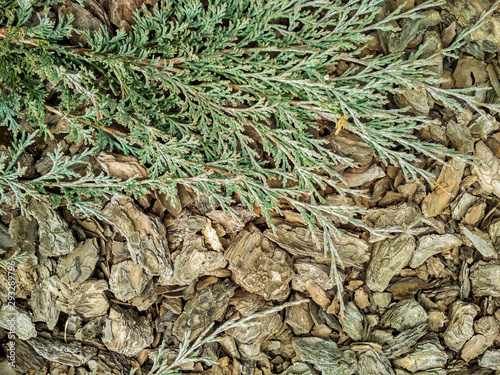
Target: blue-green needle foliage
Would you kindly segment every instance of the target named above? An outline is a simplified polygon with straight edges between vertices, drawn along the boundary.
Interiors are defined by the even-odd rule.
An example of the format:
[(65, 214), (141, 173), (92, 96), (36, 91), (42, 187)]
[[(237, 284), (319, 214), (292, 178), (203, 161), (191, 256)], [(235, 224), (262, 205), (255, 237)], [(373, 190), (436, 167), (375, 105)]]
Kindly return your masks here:
[[(173, 195), (180, 183), (187, 186), (229, 211), (235, 198), (252, 208), (258, 207), (267, 218), (285, 205), (299, 211), (312, 230), (320, 225), (328, 235), (335, 233), (332, 216), (345, 218), (358, 225), (364, 225), (347, 208), (327, 206), (318, 191), (328, 186), (341, 193), (348, 192), (334, 166), (352, 162), (332, 150), (324, 139), (312, 136), (322, 121), (333, 128), (342, 117), (347, 119), (347, 130), (362, 138), (383, 162), (399, 165), (408, 177), (427, 176), (414, 162), (422, 154), (439, 160), (450, 152), (441, 147), (420, 141), (413, 134), (429, 120), (410, 116), (400, 110), (384, 108), (387, 95), (402, 87), (431, 87), (439, 81), (432, 75), (433, 58), (419, 59), (419, 54), (359, 57), (371, 31), (391, 31), (394, 20), (416, 17), (418, 10), (439, 6), (440, 2), (428, 1), (406, 14), (399, 9), (380, 20), (374, 20), (381, 9), (382, 0), (228, 0), (190, 0), (162, 1), (152, 9), (142, 8), (130, 33), (120, 30), (111, 36), (106, 30), (92, 33), (73, 29), (71, 17), (51, 18), (49, 9), (59, 0), (0, 0), (0, 125), (15, 141), (0, 157), (0, 201), (27, 210), (29, 200), (50, 196), (55, 203), (68, 205), (86, 213), (93, 212), (92, 203), (116, 193), (143, 195), (151, 189)], [(69, 123), (66, 139), (86, 144), (86, 152), (71, 158), (58, 149), (51, 155), (53, 166), (51, 171), (34, 179), (25, 179), (22, 163), (18, 160), (37, 140), (54, 137), (45, 119), (50, 112)], [(136, 156), (149, 170), (149, 178), (123, 181), (88, 170), (84, 174), (75, 171), (101, 150)], [(354, 65), (340, 76), (333, 75), (331, 67), (346, 60)], [(88, 43), (78, 46), (69, 45), (68, 38), (76, 33), (85, 35)], [(325, 236), (324, 247), (332, 249), (332, 242)], [(280, 186), (269, 186), (269, 181), (279, 181)]]

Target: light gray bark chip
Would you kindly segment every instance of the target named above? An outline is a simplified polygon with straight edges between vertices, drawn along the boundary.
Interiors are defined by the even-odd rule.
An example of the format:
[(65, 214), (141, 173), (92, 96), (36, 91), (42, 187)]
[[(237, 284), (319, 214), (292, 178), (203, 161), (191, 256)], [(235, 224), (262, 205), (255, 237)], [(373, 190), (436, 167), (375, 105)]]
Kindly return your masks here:
[(382, 375), (395, 375), (395, 373), (388, 358), (383, 354), (376, 350), (368, 350), (360, 355), (358, 365), (358, 369), (359, 375), (371, 375), (375, 374)]
[(358, 187), (368, 182), (385, 177), (385, 173), (379, 165), (374, 164), (367, 170), (362, 171), (364, 172), (359, 172), (355, 169), (350, 172), (345, 172), (343, 175), (349, 187), (353, 188), (354, 187)]
[(269, 300), (284, 301), (290, 293), (289, 282), (294, 275), (291, 259), (285, 251), (279, 248), (267, 238), (255, 227), (252, 227), (248, 230), (240, 233), (226, 251), (224, 255), (229, 262), (228, 268), (233, 272), (233, 278), (236, 283), (251, 292), (260, 295)]
[(252, 219), (256, 217), (255, 213), (243, 207), (237, 206), (235, 209), (240, 220), (233, 218), (230, 213), (226, 213), (221, 210), (215, 210), (207, 213), (207, 216), (215, 222), (223, 227), (226, 232), (231, 233), (236, 233), (242, 230), (247, 223)]
[(444, 251), (450, 250), (462, 244), (461, 240), (455, 236), (450, 234), (439, 235), (433, 234), (425, 236), (419, 238), (417, 242), (417, 246), (410, 263), (410, 268), (416, 268), (421, 265), (429, 258), (434, 255), (438, 254)]
[(151, 345), (154, 339), (153, 330), (149, 321), (144, 316), (140, 316), (132, 309), (124, 309), (117, 306), (111, 309), (108, 319), (106, 319), (102, 340), (108, 349), (127, 356), (135, 356), (141, 353), (143, 349)]
[(482, 189), (488, 193), (492, 193), (499, 197), (500, 197), (500, 161), (486, 145), (481, 141), (476, 144), (475, 155), (481, 162), (480, 166), (472, 166), (473, 173), (478, 177), (478, 181)]
[(475, 228), (473, 232), (464, 226), (461, 226), (461, 230), (464, 235), (472, 244), (475, 249), (479, 251), (483, 257), (488, 258), (496, 258), (498, 257), (497, 253), (494, 248), (490, 241), (489, 234), (476, 229)]
[(452, 211), (451, 212), (453, 220), (462, 220), (468, 211), (470, 207), (474, 205), (478, 199), (477, 197), (466, 192), (462, 192), (452, 203), (451, 206)]
[[(460, 1), (447, 1), (443, 6), (443, 10), (447, 13), (449, 12), (453, 18), (457, 19), (459, 26), (468, 28), (474, 26), (482, 13), (488, 10), (491, 5), (490, 1), (478, 0), (464, 0)], [(500, 50), (500, 21), (496, 13), (486, 18), (478, 27), (474, 29), (470, 36), (471, 41), (476, 44), (481, 51), (496, 53)]]
[(70, 286), (74, 286), (83, 282), (89, 278), (93, 273), (99, 257), (99, 250), (97, 246), (97, 239), (89, 239), (84, 242), (80, 243), (76, 249), (72, 252), (59, 258), (57, 268), (57, 272), (62, 281), (66, 283)]
[(452, 120), (447, 123), (447, 129), (446, 133), (452, 144), (457, 150), (465, 154), (473, 153), (474, 148), (474, 144), (472, 136), (470, 130), (462, 123), (458, 123)]
[[(293, 255), (300, 256), (312, 257), (319, 263), (331, 265), (331, 253), (325, 252), (322, 246), (318, 247), (311, 237), (307, 228), (301, 227), (296, 227), (286, 224), (277, 225), (275, 232), (267, 229), (264, 233), (265, 236)], [(369, 260), (368, 244), (363, 240), (346, 232), (341, 236), (332, 237), (332, 241), (337, 250), (344, 266), (348, 267), (353, 266), (359, 266)], [(324, 234), (318, 230), (315, 234), (317, 238), (322, 239)]]
[(229, 299), (232, 297), (237, 286), (228, 279), (224, 279), (223, 281), (209, 286), (196, 294), (196, 296), (185, 304), (184, 310), (174, 323), (174, 333), (180, 340), (184, 340), (186, 334), (189, 334), (190, 339), (193, 340), (211, 323), (222, 318), (229, 303)]
[(168, 217), (163, 220), (167, 231), (167, 238), (170, 249), (172, 252), (178, 250), (185, 240), (189, 239), (204, 228), (208, 224), (208, 219), (204, 216), (191, 214), (189, 211), (183, 211), (179, 216), (174, 218)]
[(463, 160), (457, 159), (453, 159), (449, 165), (442, 167), (440, 174), (437, 180), (437, 187), (429, 194), (425, 197), (422, 203), (422, 211), (425, 217), (434, 217), (442, 213), (447, 209), (448, 209), (450, 204), (458, 193), (464, 172), (466, 164)]
[[(364, 216), (363, 220), (368, 223), (373, 227), (384, 229), (388, 229), (396, 227), (398, 228), (407, 229), (411, 227), (419, 227), (423, 219), (423, 216), (419, 205), (412, 203), (404, 203), (397, 205), (378, 209), (365, 215)], [(369, 241), (370, 243), (379, 242), (384, 238), (375, 234), (370, 234)]]
[(70, 366), (80, 366), (86, 363), (93, 357), (97, 355), (98, 350), (92, 346), (84, 345), (78, 342), (74, 341), (68, 344), (62, 342), (51, 338), (51, 340), (40, 337), (32, 338), (28, 342), (38, 354), (48, 360)]
[(395, 238), (385, 240), (379, 243), (375, 244), (371, 260), (367, 269), (366, 280), (366, 284), (372, 291), (381, 292), (387, 288), (393, 276), (397, 275), (403, 268), (407, 266), (413, 255), (416, 245), (415, 238), (409, 234), (402, 234)]
[(76, 248), (76, 240), (66, 221), (62, 218), (58, 212), (47, 204), (33, 199), (30, 201), (29, 208), (38, 223), (39, 243), (39, 253), (45, 257), (55, 257), (70, 253)]
[(120, 300), (125, 302), (130, 300), (135, 297), (140, 295), (152, 277), (151, 275), (146, 275), (140, 266), (131, 261), (125, 261), (120, 263), (119, 263), (112, 266), (109, 280), (110, 291)]
[[(38, 354), (28, 342), (20, 339), (15, 339), (15, 357), (16, 357), (14, 369), (18, 372), (14, 375), (23, 374), (29, 374), (32, 370), (40, 371), (44, 367), (46, 363), (46, 359)], [(2, 362), (8, 366), (8, 361)], [(2, 373), (0, 369), (0, 373)]]
[(441, 21), (441, 17), (439, 12), (435, 10), (432, 10), (420, 13), (418, 17), (410, 21), (405, 24), (402, 31), (398, 34), (392, 33), (392, 37), (388, 41), (388, 45), (389, 51), (394, 52), (400, 52), (404, 50), (412, 39), (416, 36), (423, 33), (428, 28), (437, 24)]
[(397, 358), (411, 351), (412, 349), (423, 336), (427, 334), (428, 323), (423, 323), (400, 333), (390, 340), (384, 345), (383, 350), (389, 359)]
[(334, 278), (330, 276), (330, 268), (325, 265), (317, 263), (308, 257), (303, 259), (297, 259), (294, 264), (294, 267), (298, 274), (292, 279), (292, 289), (302, 292), (306, 292), (307, 290), (306, 284), (308, 280), (314, 280), (319, 287), (326, 291), (333, 288), (335, 286), (335, 282)]
[(446, 364), (448, 360), (448, 356), (439, 343), (426, 342), (417, 345), (414, 352), (401, 358), (394, 360), (394, 364), (403, 368), (411, 372), (421, 371), (438, 368), (443, 368)]
[(482, 367), (489, 368), (495, 370), (500, 371), (500, 350), (489, 350), (484, 353), (479, 362), (479, 365)]
[(354, 303), (350, 302), (345, 305), (345, 309), (344, 314), (339, 320), (345, 333), (354, 341), (361, 341), (365, 339), (365, 321), (364, 316), (355, 305)]
[(82, 316), (85, 318), (91, 318), (106, 314), (109, 307), (109, 303), (105, 292), (108, 290), (108, 285), (105, 280), (99, 279), (101, 280), (87, 280), (73, 289), (72, 289), (70, 294), (65, 295), (67, 301), (59, 303), (60, 310), (68, 314), (77, 314)]
[(479, 311), (479, 309), (476, 305), (459, 301), (457, 301), (452, 304), (451, 311), (449, 318), (449, 324), (443, 335), (444, 343), (451, 349), (457, 352), (460, 351), (463, 346), (474, 334), (473, 324), (475, 317)]
[(37, 336), (37, 332), (35, 327), (29, 314), (25, 312), (14, 306), (9, 305), (5, 304), (0, 311), (0, 327), (4, 328), (8, 333), (12, 327), (11, 325), (12, 319), (15, 319), (15, 336), (22, 340), (27, 340)]
[(472, 291), (475, 296), (487, 296), (500, 297), (500, 261), (488, 261), (490, 262), (479, 261), (470, 269), (470, 278), (472, 285)]
[(36, 242), (38, 238), (38, 230), (37, 221), (23, 216), (16, 216), (18, 217), (13, 217), (9, 225), (9, 233), (13, 240), (21, 249), (22, 253), (34, 253), (36, 249)]
[(144, 268), (148, 275), (160, 276), (159, 283), (160, 285), (170, 279), (173, 273), (168, 243), (166, 237), (166, 229), (162, 222), (156, 217), (143, 213), (134, 203), (131, 198), (122, 196), (114, 196), (109, 204), (103, 209), (103, 214), (111, 218), (111, 222), (126, 239), (131, 255), (132, 261)]
[(172, 280), (168, 283), (178, 285), (187, 285), (196, 280), (202, 276), (213, 274), (217, 270), (222, 269), (226, 267), (227, 263), (223, 253), (215, 251), (209, 251), (205, 248), (203, 236), (193, 235), (185, 238), (181, 250), (175, 253), (174, 268), (174, 272)]
[(401, 108), (408, 108), (411, 113), (422, 116), (427, 116), (433, 105), (433, 101), (427, 92), (424, 87), (416, 88), (403, 87), (399, 91), (394, 97), (396, 104)]
[(363, 166), (369, 164), (373, 159), (374, 153), (371, 147), (364, 142), (359, 136), (346, 131), (341, 131), (337, 134), (333, 133), (326, 137), (328, 144), (337, 154), (350, 159), (358, 166)]
[(311, 317), (309, 310), (308, 304), (303, 303), (301, 304), (289, 307), (286, 310), (286, 316), (285, 323), (290, 326), (295, 336), (305, 335), (305, 334), (309, 333), (312, 328), (314, 323)]
[(56, 296), (51, 293), (50, 282), (47, 278), (46, 280), (44, 280), (32, 290), (31, 297), (31, 306), (33, 314), (33, 320), (36, 322), (45, 322), (50, 330), (54, 328), (59, 318), (60, 310), (59, 306), (56, 303)]
[(389, 326), (400, 332), (426, 322), (428, 319), (428, 315), (422, 306), (417, 301), (413, 300), (400, 301), (385, 312), (381, 319), (381, 324), (386, 327)]
[(289, 329), (284, 323), (278, 313), (271, 314), (267, 314), (252, 321), (255, 323), (247, 327), (239, 327), (231, 330), (230, 334), (233, 338), (242, 343), (248, 344), (261, 343), (273, 338), (274, 337), (284, 330)]
[(343, 355), (341, 350), (337, 346), (335, 342), (329, 340), (325, 340), (318, 337), (296, 337), (292, 339), (292, 346), (299, 360), (310, 363), (321, 368), (330, 366), (336, 363)]

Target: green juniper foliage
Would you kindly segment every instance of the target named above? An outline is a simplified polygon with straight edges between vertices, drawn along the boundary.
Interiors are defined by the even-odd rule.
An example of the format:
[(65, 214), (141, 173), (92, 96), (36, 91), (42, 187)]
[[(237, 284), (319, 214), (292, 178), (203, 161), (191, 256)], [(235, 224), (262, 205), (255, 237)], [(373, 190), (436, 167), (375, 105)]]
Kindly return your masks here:
[[(159, 349), (157, 354), (153, 359), (153, 365), (147, 375), (170, 375), (181, 374), (180, 367), (184, 364), (191, 362), (203, 362), (209, 365), (217, 364), (217, 362), (210, 358), (205, 356), (199, 356), (198, 353), (203, 345), (210, 343), (219, 341), (221, 334), (229, 330), (237, 328), (248, 327), (254, 324), (259, 324), (254, 321), (261, 317), (278, 312), (290, 307), (299, 305), (308, 302), (308, 300), (298, 300), (300, 301), (287, 302), (280, 305), (257, 312), (242, 318), (233, 318), (228, 320), (212, 331), (214, 323), (209, 324), (199, 336), (191, 343), (189, 337), (191, 333), (187, 332), (184, 339), (181, 344), (176, 357), (172, 363), (167, 363), (163, 357), (165, 350), (164, 343)], [(136, 370), (132, 370), (130, 375), (134, 374)]]
[[(424, 59), (420, 58), (420, 50), (410, 55), (362, 56), (362, 50), (372, 31), (393, 31), (394, 20), (418, 17), (418, 11), (439, 6), (443, 1), (427, 1), (405, 14), (401, 7), (381, 20), (375, 18), (382, 8), (383, 0), (208, 0), (190, 0), (162, 1), (152, 9), (144, 7), (135, 15), (135, 24), (130, 32), (119, 30), (112, 35), (103, 30), (93, 33), (74, 29), (71, 17), (54, 17), (50, 10), (61, 0), (0, 0), (0, 129), (14, 141), (0, 156), (0, 203), (14, 206), (28, 214), (30, 199), (49, 199), (84, 214), (97, 214), (94, 203), (118, 193), (140, 196), (153, 189), (173, 197), (180, 184), (209, 197), (211, 202), (231, 212), (235, 199), (251, 208), (258, 207), (266, 218), (286, 206), (299, 212), (312, 230), (318, 227), (323, 229), (322, 247), (336, 254), (331, 237), (339, 232), (332, 222), (332, 215), (370, 230), (349, 207), (327, 205), (319, 192), (328, 186), (340, 193), (362, 193), (347, 188), (336, 169), (339, 164), (353, 165), (352, 161), (333, 151), (318, 134), (320, 122), (335, 133), (335, 125), (347, 120), (347, 130), (364, 140), (383, 163), (398, 165), (409, 178), (430, 176), (415, 163), (423, 155), (442, 161), (453, 152), (437, 145), (418, 140), (414, 132), (431, 121), (426, 118), (408, 115), (402, 110), (385, 108), (388, 96), (402, 87), (424, 87), (436, 99), (449, 106), (459, 106), (465, 102), (477, 109), (476, 103), (464, 90), (445, 91), (436, 87), (439, 80), (431, 70), (439, 54), (451, 56), (468, 34), (464, 31), (449, 48)], [(36, 146), (51, 138), (60, 139), (47, 124), (48, 114), (58, 116), (68, 124), (66, 140), (86, 146), (83, 153), (70, 157), (59, 148), (49, 155), (54, 165), (48, 173), (28, 179), (19, 158), (25, 153), (33, 153)], [(149, 178), (134, 178), (123, 181), (88, 169), (82, 173), (80, 168), (101, 150), (134, 156), (149, 169)], [(353, 63), (353, 67), (337, 77), (330, 68), (342, 61)], [(69, 41), (77, 33), (88, 41), (83, 45), (72, 45)]]

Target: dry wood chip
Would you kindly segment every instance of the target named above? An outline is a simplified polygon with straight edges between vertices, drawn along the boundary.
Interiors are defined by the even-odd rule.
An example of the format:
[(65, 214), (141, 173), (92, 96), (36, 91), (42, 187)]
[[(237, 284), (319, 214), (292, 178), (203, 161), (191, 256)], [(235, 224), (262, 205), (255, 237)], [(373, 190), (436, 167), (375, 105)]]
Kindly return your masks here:
[(429, 311), (428, 315), (429, 329), (430, 331), (437, 332), (441, 331), (443, 327), (444, 327), (448, 320), (446, 316), (442, 311), (433, 309), (434, 310)]
[(303, 292), (307, 291), (306, 284), (307, 280), (312, 280), (325, 291), (331, 289), (335, 286), (335, 281), (330, 275), (329, 267), (325, 265), (316, 263), (316, 262), (309, 258), (305, 258), (301, 259), (297, 259), (294, 263), (294, 267), (298, 274), (292, 279), (292, 288), (297, 291)]
[(412, 328), (420, 324), (427, 322), (428, 318), (428, 315), (422, 306), (417, 301), (413, 300), (408, 300), (399, 302), (386, 311), (382, 317), (380, 322), (385, 327), (389, 326), (401, 332), (407, 329)]
[(470, 131), (464, 124), (455, 122), (451, 120), (447, 123), (446, 134), (456, 149), (465, 154), (473, 153), (474, 148), (474, 144), (472, 136)]
[(491, 344), (487, 342), (486, 336), (480, 334), (476, 334), (469, 340), (465, 344), (462, 349), (460, 354), (462, 359), (467, 362), (471, 361), (472, 359), (476, 358), (487, 350)]
[(211, 248), (216, 251), (224, 251), (224, 248), (223, 248), (217, 233), (215, 229), (213, 228), (210, 220), (207, 220), (207, 222), (203, 229), (202, 228), (202, 233), (205, 239), (205, 242), (210, 245)]
[(304, 303), (298, 305), (292, 306), (286, 309), (286, 316), (285, 323), (289, 325), (296, 336), (304, 335), (310, 332), (314, 324), (310, 314), (308, 305)]
[(76, 248), (76, 240), (67, 223), (56, 210), (46, 203), (32, 199), (29, 204), (29, 208), (38, 223), (39, 245), (38, 252), (45, 257), (55, 257), (70, 253)]
[(213, 276), (209, 276), (201, 279), (200, 280), (196, 285), (196, 289), (197, 291), (202, 290), (209, 286), (210, 285), (217, 283), (219, 280), (217, 277)]
[(328, 141), (336, 153), (353, 160), (356, 165), (363, 166), (369, 164), (373, 159), (373, 150), (358, 136), (342, 129), (338, 134), (332, 134), (328, 137)]
[(69, 284), (70, 286), (74, 286), (83, 282), (89, 278), (93, 273), (99, 257), (99, 250), (96, 239), (89, 239), (84, 242), (80, 243), (76, 249), (69, 254), (60, 257), (58, 261), (57, 272), (62, 282)]
[(479, 183), (482, 189), (488, 193), (492, 193), (499, 197), (500, 197), (500, 161), (486, 145), (481, 141), (476, 144), (475, 155), (482, 163), (478, 166), (473, 166), (472, 171), (478, 178)]
[(479, 365), (482, 367), (489, 368), (495, 370), (500, 371), (500, 350), (489, 350), (484, 353), (479, 362)]
[(61, 309), (56, 303), (56, 296), (50, 291), (50, 281), (46, 279), (39, 283), (32, 291), (31, 296), (31, 306), (33, 314), (33, 319), (35, 322), (40, 321), (45, 322), (51, 331), (57, 323)]
[(111, 308), (103, 330), (103, 335), (102, 340), (108, 349), (127, 356), (136, 356), (140, 354), (142, 350), (152, 344), (153, 340), (153, 330), (149, 322), (146, 317), (140, 316), (132, 309), (124, 309), (118, 306)]
[(345, 333), (352, 339), (355, 341), (362, 341), (365, 336), (365, 317), (353, 303), (349, 301), (349, 303), (345, 305), (345, 310), (343, 316), (341, 316), (339, 320)]
[(222, 318), (229, 303), (229, 299), (232, 297), (237, 286), (227, 279), (221, 282), (211, 285), (197, 293), (194, 298), (188, 301), (184, 306), (184, 310), (174, 324), (174, 334), (181, 340), (185, 340), (185, 335), (189, 333), (190, 340), (195, 339), (208, 325), (214, 321)]
[(450, 250), (461, 245), (462, 241), (454, 235), (448, 234), (442, 235), (429, 235), (418, 238), (417, 246), (410, 263), (410, 267), (414, 268), (418, 267), (424, 263), (428, 258), (444, 251)]
[(466, 165), (464, 161), (457, 159), (453, 159), (450, 166), (443, 166), (440, 174), (437, 180), (435, 189), (431, 194), (427, 195), (422, 204), (422, 211), (425, 217), (433, 217), (443, 213), (444, 210), (448, 208), (453, 199), (457, 194), (459, 190), (460, 184), (464, 171)]
[(497, 258), (497, 253), (490, 242), (488, 233), (476, 229), (475, 228), (473, 232), (464, 226), (461, 227), (462, 232), (465, 236), (480, 253), (483, 257), (488, 258)]
[(484, 202), (478, 202), (471, 207), (466, 214), (463, 221), (464, 224), (472, 226), (479, 226), (480, 222), (483, 220), (487, 206), (488, 205)]
[(414, 352), (404, 357), (394, 360), (394, 364), (403, 368), (413, 373), (413, 372), (427, 370), (437, 368), (441, 368), (445, 366), (448, 360), (448, 356), (439, 343), (427, 342), (416, 345)]
[(159, 219), (153, 216), (143, 213), (131, 198), (117, 195), (112, 197), (111, 202), (103, 209), (103, 214), (109, 217), (111, 222), (117, 229), (127, 240), (127, 244), (131, 255), (132, 261), (144, 268), (148, 275), (160, 276), (159, 283), (165, 285), (170, 281), (173, 273), (165, 227)]
[(108, 285), (106, 281), (102, 279), (98, 280), (88, 280), (80, 284), (76, 288), (72, 289), (70, 293), (65, 295), (66, 299), (66, 302), (60, 304), (60, 310), (68, 314), (79, 314), (86, 318), (92, 318), (106, 313), (109, 307), (109, 303), (105, 292), (108, 290)]
[(112, 266), (109, 282), (110, 290), (120, 301), (128, 301), (137, 296), (140, 296), (142, 292), (152, 277), (145, 274), (140, 266), (131, 261), (126, 261)]
[[(369, 223), (374, 227), (381, 228), (388, 228), (395, 227), (407, 229), (415, 226), (422, 221), (422, 215), (420, 207), (414, 203), (403, 203), (398, 205), (376, 210), (364, 216), (364, 220)], [(370, 242), (378, 242), (384, 239), (382, 237), (374, 235), (370, 235)]]
[(244, 316), (248, 316), (264, 308), (266, 304), (266, 300), (262, 296), (255, 294), (249, 292), (243, 289), (239, 288), (235, 292), (234, 296), (230, 300), (230, 305), (234, 306), (237, 311)]
[(12, 328), (12, 320), (16, 321), (15, 322), (15, 336), (22, 340), (27, 340), (37, 336), (37, 332), (35, 327), (29, 314), (21, 310), (17, 307), (6, 304), (5, 303), (0, 311), (0, 326), (7, 331), (5, 332), (10, 332)]
[(443, 335), (443, 338), (447, 347), (457, 352), (460, 351), (463, 346), (474, 334), (473, 325), (473, 321), (479, 310), (479, 309), (476, 305), (459, 301), (457, 301), (452, 304), (449, 320), (449, 324)]
[(407, 266), (413, 254), (416, 245), (414, 237), (408, 234), (402, 234), (393, 239), (388, 239), (376, 244), (373, 251), (372, 258), (368, 266), (366, 277), (366, 284), (372, 291), (383, 292), (388, 286), (393, 276), (397, 275), (403, 268)]
[(147, 178), (149, 175), (148, 170), (135, 157), (128, 155), (113, 154), (102, 151), (96, 156), (96, 160), (104, 172), (109, 176), (111, 176), (123, 181), (133, 178)]
[(465, 191), (457, 197), (451, 205), (452, 211), (452, 218), (455, 220), (461, 220), (466, 214), (470, 207), (474, 205), (474, 204), (478, 199), (477, 197), (468, 193)]
[(204, 247), (204, 241), (203, 236), (193, 235), (185, 238), (181, 250), (175, 253), (174, 268), (174, 273), (172, 278), (168, 284), (185, 285), (190, 284), (202, 276), (211, 275), (216, 271), (225, 267), (228, 263), (221, 252), (209, 251)]
[(282, 301), (287, 298), (290, 292), (289, 286), (289, 282), (294, 275), (291, 260), (286, 252), (275, 245), (269, 240), (255, 227), (251, 227), (249, 230), (241, 232), (240, 234), (226, 251), (224, 255), (229, 262), (228, 268), (232, 271), (234, 280), (237, 284), (249, 291), (261, 295), (267, 299)]
[(472, 285), (472, 291), (475, 296), (487, 296), (500, 297), (500, 261), (488, 261), (490, 262), (479, 261), (470, 269), (470, 278)]
[(39, 337), (28, 340), (29, 343), (38, 354), (48, 360), (70, 366), (80, 366), (84, 364), (97, 354), (97, 350), (95, 347), (87, 345), (82, 345), (81, 343), (74, 341), (68, 344), (64, 343), (53, 338), (49, 339)]
[(316, 337), (296, 337), (292, 339), (292, 344), (293, 348), (296, 353), (299, 360), (313, 364), (321, 368), (325, 368), (334, 364), (343, 356), (341, 350), (340, 351), (334, 341), (326, 340)]
[(315, 302), (319, 305), (326, 308), (330, 303), (331, 302), (326, 296), (326, 294), (324, 290), (316, 284), (313, 280), (310, 279), (306, 281), (306, 287), (311, 296), (314, 301)]
[(199, 215), (193, 215), (188, 211), (184, 211), (177, 217), (166, 217), (163, 222), (167, 230), (167, 237), (169, 246), (172, 251), (179, 249), (185, 239), (188, 239), (202, 229), (206, 225), (207, 219), (206, 217)]
[[(46, 359), (42, 356), (38, 354), (28, 342), (20, 339), (15, 339), (15, 348), (16, 352), (15, 354), (16, 358), (14, 370), (18, 371), (11, 374), (6, 372), (5, 375), (29, 374), (29, 372), (34, 370), (39, 372), (46, 364)], [(2, 362), (8, 366), (8, 368), (13, 369), (6, 360)]]
[[(304, 257), (312, 257), (319, 263), (331, 265), (331, 254), (324, 251), (322, 245), (318, 246), (313, 240), (307, 228), (301, 227), (296, 227), (287, 224), (277, 225), (276, 231), (268, 230), (264, 231), (265, 236), (293, 255)], [(337, 236), (331, 239), (337, 249), (340, 257), (344, 266), (359, 266), (366, 262), (369, 258), (368, 247), (367, 243), (363, 240), (346, 232), (341, 236)], [(322, 239), (324, 234), (318, 230), (315, 234), (317, 238)]]
[(221, 210), (215, 210), (211, 211), (206, 214), (211, 220), (220, 225), (229, 233), (235, 233), (243, 229), (244, 227), (249, 221), (257, 216), (255, 213), (243, 207), (237, 206), (235, 209), (238, 215), (238, 220), (232, 217), (230, 213), (226, 213)]
[(265, 315), (254, 320), (255, 324), (244, 327), (240, 327), (232, 329), (228, 333), (239, 342), (248, 344), (255, 343), (262, 343), (272, 338), (277, 337), (284, 331), (290, 330), (284, 323), (278, 313), (274, 313)]
[(381, 178), (385, 177), (385, 173), (379, 165), (375, 164), (368, 169), (369, 170), (359, 171), (355, 169), (351, 172), (345, 172), (343, 176), (346, 180), (349, 187), (358, 187), (368, 182)]
[(369, 297), (367, 293), (365, 292), (363, 288), (360, 288), (355, 291), (354, 299), (356, 303), (357, 306), (361, 309), (365, 309), (369, 304)]
[(370, 375), (374, 374), (387, 375), (394, 375), (395, 373), (389, 361), (386, 356), (377, 350), (370, 350), (365, 352), (360, 355), (358, 365), (358, 369), (359, 375)]
[(397, 358), (404, 354), (409, 353), (416, 344), (427, 332), (427, 323), (424, 323), (417, 326), (402, 332), (386, 343), (383, 348), (386, 355), (391, 359)]

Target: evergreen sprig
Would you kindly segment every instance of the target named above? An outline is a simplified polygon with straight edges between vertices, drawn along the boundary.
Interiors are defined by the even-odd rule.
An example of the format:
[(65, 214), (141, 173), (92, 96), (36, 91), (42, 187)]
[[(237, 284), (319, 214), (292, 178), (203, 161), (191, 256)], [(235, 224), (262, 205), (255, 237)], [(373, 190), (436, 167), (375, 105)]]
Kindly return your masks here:
[[(199, 356), (199, 352), (202, 346), (206, 344), (220, 341), (220, 335), (232, 329), (242, 328), (246, 328), (256, 324), (255, 320), (264, 316), (274, 314), (288, 308), (309, 302), (306, 300), (299, 300), (297, 301), (287, 302), (252, 314), (246, 317), (232, 318), (226, 321), (215, 329), (213, 329), (214, 323), (208, 325), (192, 343), (190, 337), (191, 332), (187, 332), (179, 348), (176, 358), (170, 364), (164, 359), (165, 348), (165, 344), (161, 345), (156, 355), (153, 359), (153, 367), (149, 370), (148, 375), (170, 375), (181, 374), (180, 369), (183, 364), (194, 362), (202, 362), (211, 365), (217, 364), (217, 362), (206, 356)], [(130, 375), (134, 374), (136, 370), (132, 370)]]

